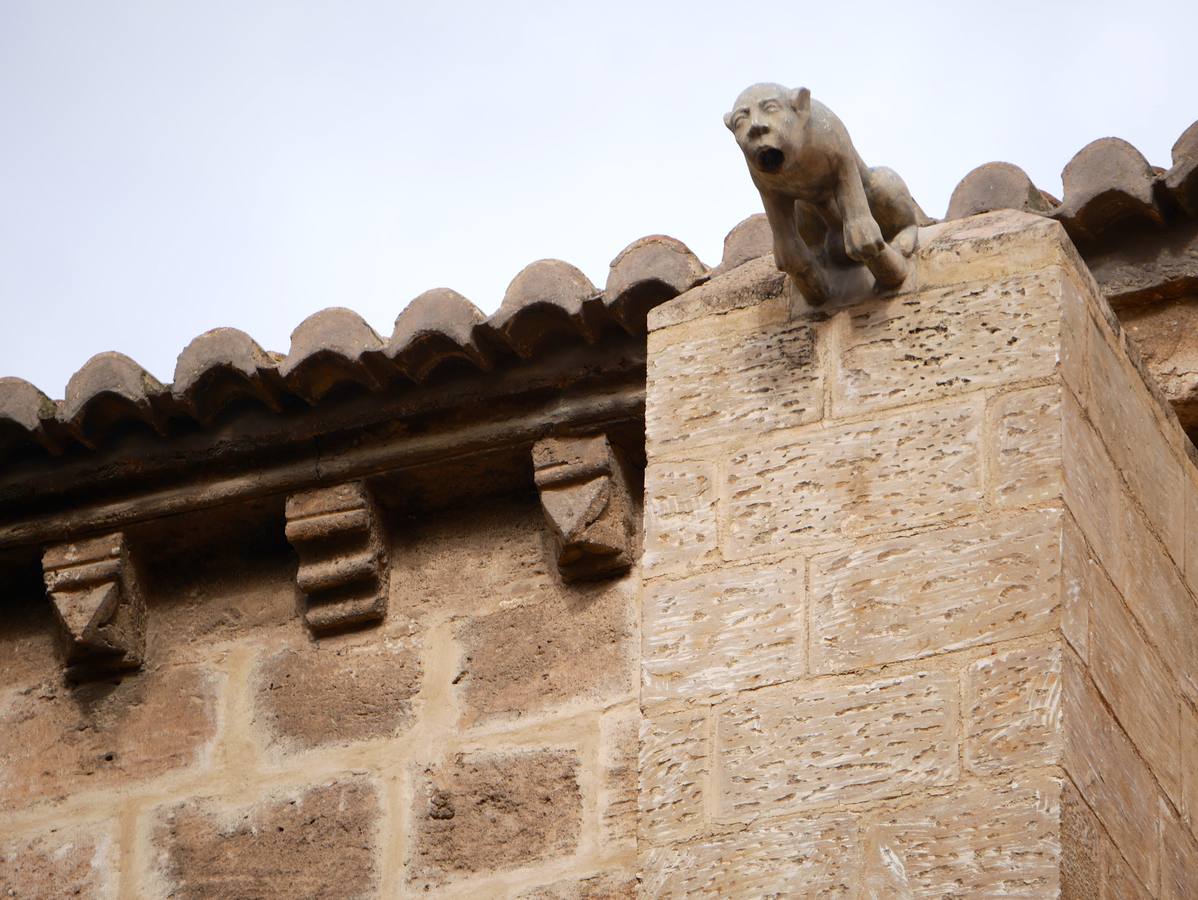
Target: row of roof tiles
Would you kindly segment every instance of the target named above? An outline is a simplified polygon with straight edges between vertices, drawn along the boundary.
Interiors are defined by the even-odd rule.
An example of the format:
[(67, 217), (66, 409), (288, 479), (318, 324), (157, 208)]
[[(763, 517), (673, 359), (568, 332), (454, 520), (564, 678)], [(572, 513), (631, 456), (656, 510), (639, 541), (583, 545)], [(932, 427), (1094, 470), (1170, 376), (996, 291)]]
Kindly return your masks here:
[[(710, 271), (683, 243), (659, 234), (634, 241), (613, 260), (605, 288), (600, 292), (579, 269), (559, 260), (534, 261), (513, 279), (498, 310), (488, 318), (464, 296), (442, 287), (420, 295), (398, 315), (390, 339), (383, 340), (356, 312), (342, 308), (327, 309), (308, 317), (293, 331), (287, 355), (264, 350), (248, 335), (234, 328), (216, 328), (197, 337), (179, 355), (172, 385), (163, 385), (128, 356), (113, 352), (97, 354), (71, 377), (62, 401), (52, 401), (33, 385), (19, 378), (0, 378), (0, 454), (23, 444), (38, 444), (56, 455), (75, 443), (94, 448), (117, 422), (140, 421), (163, 433), (169, 419), (182, 417), (207, 425), (232, 401), (249, 396), (278, 412), (288, 394), (314, 405), (334, 387), (349, 382), (375, 390), (403, 379), (421, 384), (443, 363), (456, 359), (488, 372), (501, 356), (533, 357), (550, 336), (572, 335), (592, 343), (611, 324), (633, 333), (644, 331), (647, 309), (770, 249), (770, 237), (764, 217), (756, 214), (738, 225), (727, 237), (721, 265)], [(1092, 241), (1128, 219), (1159, 223), (1178, 215), (1198, 218), (1198, 125), (1195, 121), (1174, 144), (1170, 169), (1152, 167), (1133, 146), (1115, 137), (1096, 140), (1076, 154), (1063, 171), (1064, 200), (1059, 201), (1037, 188), (1020, 168), (1007, 163), (988, 163), (967, 174), (951, 195), (947, 218), (954, 219), (1006, 207), (1057, 218), (1078, 242)]]

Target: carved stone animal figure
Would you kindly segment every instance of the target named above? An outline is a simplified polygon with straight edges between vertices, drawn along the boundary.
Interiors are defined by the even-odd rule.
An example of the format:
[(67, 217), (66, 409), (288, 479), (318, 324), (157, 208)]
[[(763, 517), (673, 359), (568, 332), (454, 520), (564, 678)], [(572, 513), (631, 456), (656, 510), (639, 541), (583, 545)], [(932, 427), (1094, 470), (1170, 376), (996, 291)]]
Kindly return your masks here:
[(898, 287), (908, 274), (907, 258), (915, 248), (917, 226), (931, 223), (913, 199), (899, 175), (887, 167), (868, 168), (860, 158), (841, 120), (823, 104), (812, 99), (808, 88), (790, 89), (766, 82), (743, 90), (724, 120), (743, 151), (752, 180), (759, 191), (773, 235), (775, 261), (779, 269), (788, 273), (810, 303), (822, 303), (829, 297), (829, 284), (820, 257), (829, 263), (844, 265), (854, 260), (867, 266), (881, 287)]

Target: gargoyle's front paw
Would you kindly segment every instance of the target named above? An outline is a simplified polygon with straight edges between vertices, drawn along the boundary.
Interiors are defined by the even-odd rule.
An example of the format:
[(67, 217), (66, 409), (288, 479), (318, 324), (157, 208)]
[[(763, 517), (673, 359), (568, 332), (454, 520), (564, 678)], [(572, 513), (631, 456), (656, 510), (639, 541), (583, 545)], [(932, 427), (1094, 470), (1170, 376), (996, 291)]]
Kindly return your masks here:
[(863, 261), (875, 257), (881, 253), (885, 245), (879, 226), (873, 218), (860, 218), (845, 223), (844, 234), (846, 252), (849, 257), (858, 261)]

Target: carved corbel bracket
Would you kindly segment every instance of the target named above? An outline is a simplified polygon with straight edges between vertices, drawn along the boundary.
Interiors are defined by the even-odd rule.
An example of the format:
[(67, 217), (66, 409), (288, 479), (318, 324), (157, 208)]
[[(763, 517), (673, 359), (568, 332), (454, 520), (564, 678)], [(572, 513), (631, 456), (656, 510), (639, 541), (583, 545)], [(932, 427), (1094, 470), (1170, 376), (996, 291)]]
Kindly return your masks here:
[(387, 605), (388, 573), (386, 546), (379, 511), (365, 484), (359, 481), (302, 492), (289, 497), (286, 506), (286, 536), (300, 557), (296, 583), (306, 596), (305, 620), (313, 633), (320, 635), (365, 626), (385, 617)]
[(534, 473), (547, 521), (555, 535), (559, 570), (565, 582), (621, 575), (631, 567), (633, 552), (633, 504), (618, 452), (605, 435), (545, 438), (533, 446)]
[(146, 607), (122, 533), (116, 532), (105, 536), (51, 546), (43, 555), (44, 581), (67, 639), (67, 678), (78, 681), (138, 668), (144, 660)]

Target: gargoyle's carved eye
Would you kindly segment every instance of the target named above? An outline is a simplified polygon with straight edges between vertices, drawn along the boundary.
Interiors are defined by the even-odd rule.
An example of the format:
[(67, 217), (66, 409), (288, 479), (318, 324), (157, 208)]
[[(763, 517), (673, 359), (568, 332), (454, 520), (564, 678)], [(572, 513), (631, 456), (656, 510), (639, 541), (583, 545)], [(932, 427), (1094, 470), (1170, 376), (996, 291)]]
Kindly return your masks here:
[(767, 113), (773, 113), (781, 111), (781, 105), (777, 102), (773, 100), (769, 100), (761, 103), (761, 109)]
[(747, 115), (743, 112), (737, 112), (732, 118), (731, 122), (733, 129), (738, 129), (747, 119)]

